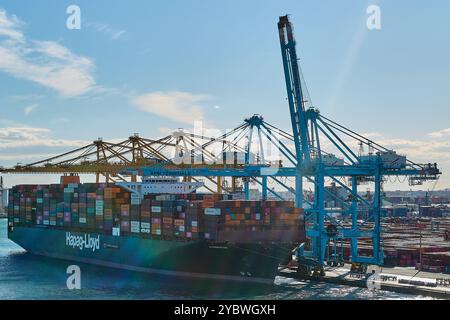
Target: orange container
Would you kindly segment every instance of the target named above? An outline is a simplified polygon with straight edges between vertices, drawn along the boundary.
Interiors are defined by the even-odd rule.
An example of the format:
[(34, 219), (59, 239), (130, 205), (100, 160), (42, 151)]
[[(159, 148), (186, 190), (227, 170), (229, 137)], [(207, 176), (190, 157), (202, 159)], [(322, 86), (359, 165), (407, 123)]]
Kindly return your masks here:
[(182, 219), (174, 219), (174, 225), (177, 226), (183, 226), (185, 225), (185, 221)]
[(171, 224), (173, 221), (173, 219), (171, 218), (164, 217), (163, 219), (163, 223)]

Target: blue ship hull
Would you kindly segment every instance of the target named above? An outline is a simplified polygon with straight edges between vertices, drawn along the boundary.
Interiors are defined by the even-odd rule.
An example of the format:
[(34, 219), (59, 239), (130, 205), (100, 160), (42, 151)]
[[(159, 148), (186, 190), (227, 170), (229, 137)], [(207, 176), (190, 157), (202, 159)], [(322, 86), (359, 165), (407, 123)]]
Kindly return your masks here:
[(33, 254), (78, 262), (142, 272), (157, 273), (172, 276), (177, 276), (223, 280), (248, 281), (268, 284), (272, 283), (278, 271), (279, 264), (290, 257), (290, 245), (280, 245), (246, 244), (238, 245), (211, 243), (204, 241), (183, 241), (148, 238), (137, 236), (116, 236), (93, 233), (80, 232), (36, 226), (32, 227), (16, 226), (8, 231), (8, 237), (14, 242)]

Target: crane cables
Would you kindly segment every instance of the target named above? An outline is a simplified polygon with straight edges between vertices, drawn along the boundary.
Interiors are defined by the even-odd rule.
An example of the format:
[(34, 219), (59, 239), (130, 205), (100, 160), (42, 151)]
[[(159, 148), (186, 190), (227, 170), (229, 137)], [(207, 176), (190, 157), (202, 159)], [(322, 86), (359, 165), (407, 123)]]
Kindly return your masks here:
[[(334, 121), (322, 115), (319, 115), (321, 119), (326, 121), (329, 126), (338, 131), (358, 141), (371, 146), (378, 151), (392, 151), (377, 143), (372, 140), (365, 137), (346, 127), (341, 125)], [(423, 167), (419, 164), (407, 159), (407, 160), (410, 164), (415, 165), (421, 168)]]

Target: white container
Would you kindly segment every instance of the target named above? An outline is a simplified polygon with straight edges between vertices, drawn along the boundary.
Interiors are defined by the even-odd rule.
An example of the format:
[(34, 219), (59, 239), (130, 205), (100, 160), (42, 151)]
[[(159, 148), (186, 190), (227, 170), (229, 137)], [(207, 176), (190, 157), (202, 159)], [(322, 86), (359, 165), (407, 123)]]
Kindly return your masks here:
[(140, 222), (138, 221), (131, 221), (131, 228), (139, 228), (140, 226)]
[(151, 208), (151, 212), (154, 213), (161, 213), (161, 207), (159, 206), (152, 206)]
[(204, 210), (204, 214), (207, 215), (220, 216), (221, 214), (221, 209), (219, 208), (205, 208)]
[(112, 235), (115, 236), (120, 236), (120, 228), (114, 227), (112, 229)]
[(150, 229), (151, 226), (150, 223), (146, 222), (141, 222), (141, 228), (148, 229)]
[(103, 206), (99, 207), (96, 207), (96, 216), (103, 216)]

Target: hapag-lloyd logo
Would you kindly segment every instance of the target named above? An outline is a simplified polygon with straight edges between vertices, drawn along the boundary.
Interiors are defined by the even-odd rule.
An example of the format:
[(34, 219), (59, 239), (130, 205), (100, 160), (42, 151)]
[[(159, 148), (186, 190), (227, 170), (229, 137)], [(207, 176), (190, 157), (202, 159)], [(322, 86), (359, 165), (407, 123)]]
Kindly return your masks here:
[(93, 252), (100, 249), (100, 236), (92, 237), (92, 236), (88, 234), (80, 235), (75, 235), (69, 232), (66, 232), (66, 245), (75, 248), (79, 248), (80, 250), (87, 249), (91, 249)]

